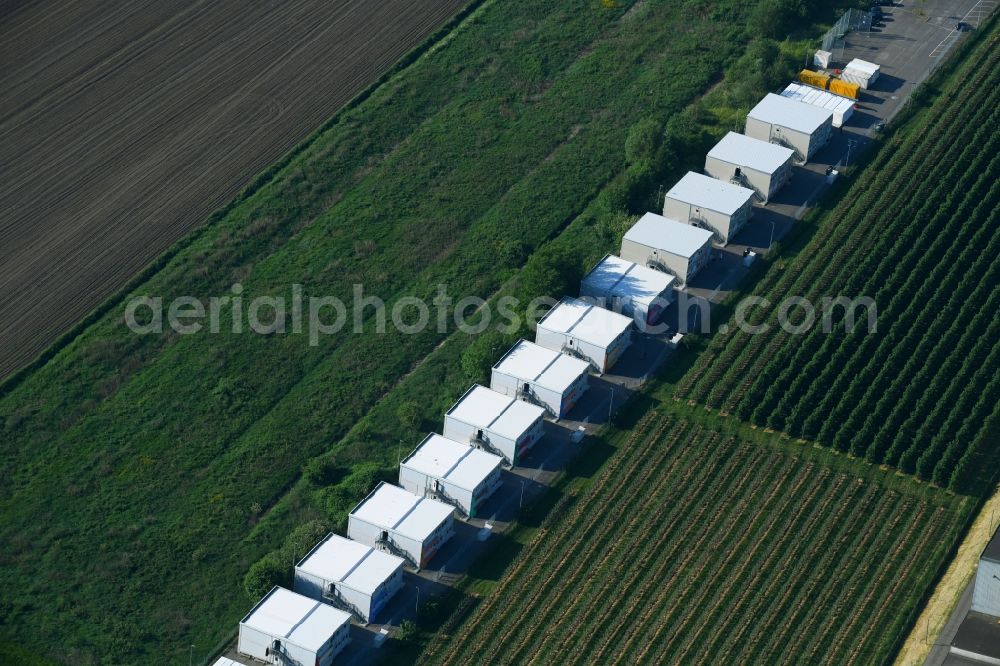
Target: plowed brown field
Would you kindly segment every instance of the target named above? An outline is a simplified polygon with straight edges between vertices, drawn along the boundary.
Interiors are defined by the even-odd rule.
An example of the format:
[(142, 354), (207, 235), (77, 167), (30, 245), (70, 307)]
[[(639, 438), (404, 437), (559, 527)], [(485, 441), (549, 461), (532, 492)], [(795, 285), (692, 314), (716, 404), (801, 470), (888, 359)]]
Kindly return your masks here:
[(0, 199), (0, 379), (25, 364), (170, 245), (204, 221), (211, 211), (233, 197), (253, 176), (290, 149), (462, 7), (469, 0), (297, 0), (249, 2), (190, 0), (92, 3), (63, 0), (0, 3)]

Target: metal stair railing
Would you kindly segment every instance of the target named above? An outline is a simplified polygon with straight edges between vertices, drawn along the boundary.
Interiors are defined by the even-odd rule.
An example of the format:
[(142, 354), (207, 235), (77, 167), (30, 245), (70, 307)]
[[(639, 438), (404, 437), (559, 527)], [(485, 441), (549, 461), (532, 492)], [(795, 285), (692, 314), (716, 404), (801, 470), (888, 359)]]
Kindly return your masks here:
[(485, 438), (481, 438), (474, 434), (470, 437), (469, 442), (473, 447), (477, 448), (501, 457), (507, 462), (504, 454), (495, 447)]
[(526, 389), (522, 388), (518, 389), (515, 396), (519, 399), (542, 408), (550, 415), (555, 416), (553, 410), (535, 394), (535, 393), (530, 387)]
[(469, 518), (468, 514), (465, 509), (458, 500), (449, 495), (443, 488), (436, 487), (436, 481), (429, 488), (425, 489), (425, 497), (429, 497), (436, 500), (441, 501), (454, 507), (463, 518)]
[(323, 599), (328, 602), (333, 606), (351, 614), (361, 621), (364, 621), (362, 614), (357, 607), (346, 600), (337, 589), (335, 585), (330, 585), (323, 593)]

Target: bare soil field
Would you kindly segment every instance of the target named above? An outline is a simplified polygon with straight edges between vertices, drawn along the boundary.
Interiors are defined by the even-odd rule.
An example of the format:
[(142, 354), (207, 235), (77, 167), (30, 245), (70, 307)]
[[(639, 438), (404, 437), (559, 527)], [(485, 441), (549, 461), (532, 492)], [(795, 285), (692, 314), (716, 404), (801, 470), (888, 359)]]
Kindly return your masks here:
[(63, 0), (0, 3), (0, 169), (0, 370), (0, 379), (23, 366), (169, 246), (204, 221), (210, 212), (231, 199), (250, 179), (290, 149), (462, 7), (468, 0), (369, 0), (260, 2), (181, 0), (176, 2), (80, 3)]

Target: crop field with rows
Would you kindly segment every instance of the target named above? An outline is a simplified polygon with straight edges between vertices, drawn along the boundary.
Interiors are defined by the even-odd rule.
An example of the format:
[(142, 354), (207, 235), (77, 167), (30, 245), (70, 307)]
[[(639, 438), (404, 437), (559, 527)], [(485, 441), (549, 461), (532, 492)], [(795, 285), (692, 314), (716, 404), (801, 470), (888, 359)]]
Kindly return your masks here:
[(593, 484), (577, 496), (566, 495), (566, 507), (536, 534), (495, 590), (453, 636), (442, 636), (424, 655), (424, 663), (693, 663), (842, 664), (881, 663), (905, 631), (918, 598), (945, 557), (968, 508), (967, 501), (908, 480), (891, 488), (760, 443), (747, 443), (680, 418), (652, 411), (634, 428)]
[[(754, 292), (772, 303), (749, 310), (748, 323), (771, 325), (768, 334), (751, 335), (730, 324), (730, 333), (718, 335), (677, 389), (679, 395), (760, 425), (831, 446), (876, 463), (884, 463), (955, 490), (970, 491), (984, 469), (994, 476), (1000, 407), (1000, 201), (1000, 91), (991, 83), (1000, 68), (996, 24), (940, 89), (936, 100), (887, 142), (837, 207), (824, 216), (816, 234), (794, 260), (773, 266)], [(861, 308), (853, 332), (844, 330), (844, 307), (834, 310), (832, 334), (817, 325), (804, 335), (787, 334), (777, 327), (775, 316), (783, 297), (803, 296), (818, 305), (823, 297), (873, 298), (877, 308), (877, 331), (870, 334)]]

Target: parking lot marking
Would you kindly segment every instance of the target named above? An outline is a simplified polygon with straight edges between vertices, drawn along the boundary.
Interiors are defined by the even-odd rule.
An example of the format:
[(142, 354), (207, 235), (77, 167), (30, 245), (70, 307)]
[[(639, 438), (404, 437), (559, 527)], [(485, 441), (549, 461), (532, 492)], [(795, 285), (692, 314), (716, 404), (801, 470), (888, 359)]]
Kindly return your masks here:
[[(966, 24), (973, 20), (977, 27), (983, 18), (989, 15), (997, 6), (999, 0), (979, 0), (960, 21), (959, 25)], [(929, 55), (930, 58), (939, 58), (944, 56), (958, 40), (960, 33), (958, 26), (952, 28), (942, 41), (933, 49)]]

